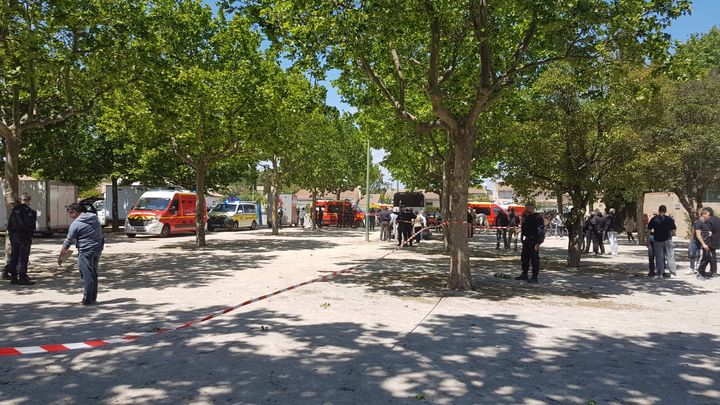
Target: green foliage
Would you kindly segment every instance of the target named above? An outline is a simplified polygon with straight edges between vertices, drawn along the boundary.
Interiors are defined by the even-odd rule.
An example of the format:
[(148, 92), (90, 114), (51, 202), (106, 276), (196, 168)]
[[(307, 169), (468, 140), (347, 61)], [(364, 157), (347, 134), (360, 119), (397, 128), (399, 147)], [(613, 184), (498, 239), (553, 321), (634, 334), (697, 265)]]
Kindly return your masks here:
[(108, 159), (109, 152), (103, 135), (94, 124), (97, 119), (94, 115), (71, 118), (65, 125), (34, 130), (30, 132), (22, 150), (21, 173), (27, 173), (36, 178), (55, 180), (76, 184), (79, 188), (91, 188), (95, 186), (109, 174)]
[(646, 129), (646, 134), (654, 142), (655, 158), (652, 162), (656, 175), (659, 167), (672, 167), (674, 170), (663, 170), (662, 180), (664, 189), (676, 193), (690, 217), (694, 217), (696, 209), (701, 206), (705, 190), (712, 184), (720, 181), (720, 123), (717, 118), (720, 114), (720, 76), (715, 73), (701, 79), (683, 82), (670, 83), (663, 88), (663, 106), (661, 118)]
[(665, 69), (670, 77), (677, 80), (695, 80), (708, 76), (711, 72), (720, 73), (720, 28), (714, 27), (707, 33), (693, 35), (686, 43), (676, 43), (676, 50), (669, 62), (665, 67)]

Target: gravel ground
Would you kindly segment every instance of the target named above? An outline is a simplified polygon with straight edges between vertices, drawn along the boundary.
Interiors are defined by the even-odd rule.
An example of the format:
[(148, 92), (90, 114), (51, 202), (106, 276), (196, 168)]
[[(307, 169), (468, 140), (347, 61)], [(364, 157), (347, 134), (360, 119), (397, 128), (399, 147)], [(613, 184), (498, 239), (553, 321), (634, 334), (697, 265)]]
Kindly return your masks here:
[[(80, 307), (81, 286), (73, 256), (62, 268), (55, 263), (62, 237), (36, 239), (31, 256), (31, 276), (39, 282), (34, 286), (11, 286), (6, 280), (0, 287), (0, 347), (66, 343), (108, 338), (176, 326), (224, 308), (335, 271), (362, 264), (361, 269), (325, 282), (311, 284), (255, 303), (181, 331), (147, 337), (131, 343), (57, 353), (0, 357), (0, 404), (291, 403), (334, 404), (366, 403), (394, 404), (720, 404), (720, 279), (702, 281), (687, 273), (687, 261), (680, 263), (678, 279), (655, 280), (645, 277), (647, 266), (644, 248), (621, 243), (619, 256), (587, 257), (580, 271), (563, 267), (566, 239), (550, 237), (543, 247), (540, 283), (536, 285), (493, 276), (497, 273), (516, 275), (520, 263), (516, 251), (495, 250), (492, 235), (477, 235), (471, 243), (475, 291), (461, 293), (445, 290), (448, 263), (439, 240), (425, 241), (418, 246), (389, 254), (392, 245), (377, 241), (377, 233), (366, 243), (362, 231), (329, 229), (318, 232), (285, 228), (277, 238), (265, 230), (210, 233), (207, 248), (194, 248), (194, 236), (128, 239), (121, 235), (110, 235), (100, 266), (99, 304), (89, 307)], [(684, 258), (681, 242), (677, 256)]]

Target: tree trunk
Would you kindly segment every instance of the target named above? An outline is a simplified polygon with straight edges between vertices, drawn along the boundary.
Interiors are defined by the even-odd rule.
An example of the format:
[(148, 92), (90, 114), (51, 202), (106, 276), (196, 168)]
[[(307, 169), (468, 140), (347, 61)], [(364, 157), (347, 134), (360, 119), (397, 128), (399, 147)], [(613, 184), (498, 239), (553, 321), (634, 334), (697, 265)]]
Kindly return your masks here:
[(647, 243), (646, 226), (644, 222), (644, 191), (639, 191), (641, 192), (636, 193), (636, 214), (637, 236), (637, 241), (638, 245), (646, 245)]
[(317, 190), (313, 188), (312, 193), (312, 199), (311, 208), (309, 212), (309, 216), (311, 221), (312, 226), (312, 230), (316, 230), (317, 226), (316, 217), (316, 210), (317, 194)]
[(206, 163), (201, 163), (196, 166), (196, 189), (197, 199), (195, 212), (196, 234), (196, 247), (202, 247), (206, 246), (205, 229), (205, 225), (206, 205), (205, 201), (206, 181), (207, 172), (208, 168)]
[[(3, 177), (3, 184), (5, 188), (5, 224), (10, 217), (10, 213), (18, 200), (20, 192), (20, 173), (18, 167), (20, 163), (20, 134), (10, 128), (9, 134), (5, 138), (5, 174)], [(11, 250), (10, 240), (7, 236), (7, 232), (5, 232), (5, 264), (10, 260), (10, 248)]]
[[(443, 221), (447, 221), (450, 216), (450, 205), (451, 189), (450, 182), (453, 177), (452, 173), (454, 162), (453, 149), (451, 146), (447, 158), (443, 164), (443, 173), (442, 186), (443, 190), (440, 201), (441, 207), (441, 216)], [(451, 235), (447, 224), (443, 224), (443, 234), (444, 250), (445, 254), (450, 254), (450, 241)]]
[(581, 207), (585, 206), (587, 202), (577, 202), (573, 199), (573, 207), (570, 211), (566, 220), (566, 227), (568, 231), (569, 240), (568, 241), (568, 255), (566, 263), (567, 267), (576, 268), (580, 267), (581, 257), (581, 246), (583, 242), (583, 229), (584, 211)]
[(450, 271), (448, 279), (448, 288), (452, 290), (472, 290), (472, 276), (471, 276), (466, 222), (467, 218), (467, 208), (469, 179), (474, 139), (474, 131), (463, 128), (452, 134), (454, 147), (452, 151), (453, 159), (453, 176), (449, 180), (449, 190), (444, 190), (450, 193), (450, 213), (448, 229), (450, 230)]
[(556, 191), (555, 194), (556, 194), (557, 210), (557, 211), (559, 215), (563, 215), (564, 211), (563, 210), (563, 193), (559, 191)]
[(277, 222), (281, 220), (278, 215), (279, 203), (279, 176), (278, 172), (277, 163), (275, 160), (272, 160), (270, 196), (272, 203), (272, 210), (271, 214), (272, 222), (272, 228), (271, 235), (279, 235), (279, 222)]
[(119, 224), (118, 201), (118, 178), (115, 176), (111, 176), (111, 184), (112, 204), (111, 208), (112, 222), (112, 232), (119, 232)]

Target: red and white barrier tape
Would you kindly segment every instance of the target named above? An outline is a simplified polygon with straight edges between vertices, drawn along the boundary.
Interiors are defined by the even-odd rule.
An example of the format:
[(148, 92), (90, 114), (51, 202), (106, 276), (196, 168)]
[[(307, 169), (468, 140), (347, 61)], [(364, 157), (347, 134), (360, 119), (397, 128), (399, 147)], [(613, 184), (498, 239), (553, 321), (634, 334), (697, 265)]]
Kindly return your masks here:
[(340, 275), (354, 271), (367, 266), (371, 263), (383, 259), (396, 251), (407, 243), (425, 228), (421, 228), (421, 230), (413, 234), (412, 237), (402, 243), (402, 245), (383, 255), (365, 264), (336, 271), (324, 276), (319, 277), (248, 300), (232, 307), (228, 307), (222, 310), (188, 322), (176, 327), (170, 328), (159, 328), (154, 332), (147, 332), (128, 335), (117, 338), (94, 340), (81, 342), (19, 347), (8, 347), (0, 348), (0, 357), (5, 356), (12, 356), (29, 354), (62, 352), (81, 349), (90, 349), (98, 347), (116, 344), (133, 342), (143, 338), (181, 330), (209, 320), (221, 315), (231, 312), (239, 308), (295, 289), (313, 283), (327, 281)]

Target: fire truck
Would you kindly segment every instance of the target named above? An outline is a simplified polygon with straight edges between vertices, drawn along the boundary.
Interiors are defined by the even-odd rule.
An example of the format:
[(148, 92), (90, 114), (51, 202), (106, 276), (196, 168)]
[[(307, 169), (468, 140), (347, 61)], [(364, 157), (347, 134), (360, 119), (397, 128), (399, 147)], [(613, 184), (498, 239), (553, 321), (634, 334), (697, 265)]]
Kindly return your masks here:
[(351, 226), (358, 227), (364, 227), (365, 213), (360, 209), (348, 200), (341, 201), (325, 200), (317, 200), (315, 206), (323, 208), (323, 225), (328, 226), (337, 225), (340, 215), (344, 215), (350, 211), (354, 212), (353, 213), (354, 222)]

